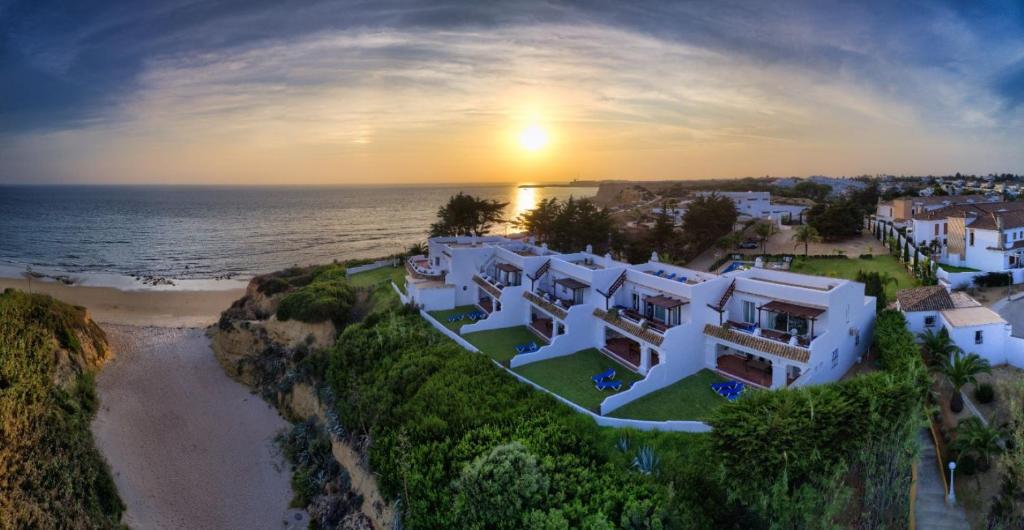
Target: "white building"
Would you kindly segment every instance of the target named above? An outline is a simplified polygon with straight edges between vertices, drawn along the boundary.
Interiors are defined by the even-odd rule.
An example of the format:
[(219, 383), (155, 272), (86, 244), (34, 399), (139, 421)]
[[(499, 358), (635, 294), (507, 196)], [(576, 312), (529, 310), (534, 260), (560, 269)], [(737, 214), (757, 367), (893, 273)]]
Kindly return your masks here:
[(865, 296), (863, 283), (754, 268), (717, 275), (659, 263), (655, 256), (646, 264), (631, 265), (586, 251), (564, 255), (529, 243), (494, 237), (474, 238), (431, 238), (428, 254), (408, 261), (407, 298), (431, 311), (473, 304), (487, 313), (487, 318), (461, 327), (460, 334), (525, 325), (536, 334), (542, 347), (535, 352), (516, 355), (510, 362), (512, 367), (572, 354), (594, 347), (626, 368), (645, 377), (627, 390), (611, 396), (601, 404), (602, 414), (706, 368), (763, 388), (780, 388), (836, 381), (862, 356), (870, 341), (875, 315), (875, 297)]
[(1015, 202), (968, 204), (951, 206), (915, 214), (912, 220), (913, 226), (912, 234), (915, 245), (922, 249), (935, 248), (938, 261), (951, 265), (971, 268), (987, 272), (1015, 270), (1024, 268), (1024, 200)]
[(797, 219), (807, 207), (802, 205), (772, 203), (770, 192), (756, 192), (752, 191), (740, 192), (705, 191), (697, 193), (701, 196), (709, 196), (713, 194), (731, 199), (734, 203), (739, 215), (757, 219), (770, 219), (778, 225), (785, 219)]
[(904, 290), (898, 293), (896, 306), (906, 317), (908, 329), (916, 335), (930, 330), (936, 334), (945, 329), (954, 343), (965, 352), (976, 353), (994, 365), (1011, 363), (1021, 368), (1022, 340), (1011, 336), (1012, 327), (1000, 315), (979, 303), (964, 292), (948, 292), (943, 286), (928, 286)]

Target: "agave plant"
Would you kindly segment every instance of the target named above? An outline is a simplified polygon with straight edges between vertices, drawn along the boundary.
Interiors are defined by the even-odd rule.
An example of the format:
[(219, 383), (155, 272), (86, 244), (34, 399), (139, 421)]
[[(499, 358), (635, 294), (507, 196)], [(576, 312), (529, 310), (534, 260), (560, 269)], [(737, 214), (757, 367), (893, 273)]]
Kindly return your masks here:
[(620, 436), (616, 444), (617, 449), (621, 452), (624, 453), (628, 452), (630, 445), (629, 439), (624, 435)]
[(633, 459), (632, 466), (642, 474), (649, 475), (656, 473), (660, 460), (653, 448), (645, 445), (639, 449)]
[(953, 412), (960, 412), (963, 408), (963, 399), (961, 391), (965, 385), (977, 382), (977, 375), (981, 373), (991, 373), (990, 363), (975, 353), (970, 353), (965, 355), (961, 352), (955, 352), (949, 357), (943, 357), (939, 359), (936, 369), (944, 375), (953, 387), (954, 391), (950, 403), (950, 407)]

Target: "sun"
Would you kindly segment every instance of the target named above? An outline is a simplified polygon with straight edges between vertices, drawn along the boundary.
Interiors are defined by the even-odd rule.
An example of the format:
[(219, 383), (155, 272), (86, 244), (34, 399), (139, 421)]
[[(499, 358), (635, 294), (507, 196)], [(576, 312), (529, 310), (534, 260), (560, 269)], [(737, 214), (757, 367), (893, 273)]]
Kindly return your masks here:
[(549, 137), (547, 131), (539, 125), (534, 124), (529, 126), (520, 133), (519, 138), (520, 145), (525, 149), (529, 151), (536, 151), (545, 147), (549, 141)]

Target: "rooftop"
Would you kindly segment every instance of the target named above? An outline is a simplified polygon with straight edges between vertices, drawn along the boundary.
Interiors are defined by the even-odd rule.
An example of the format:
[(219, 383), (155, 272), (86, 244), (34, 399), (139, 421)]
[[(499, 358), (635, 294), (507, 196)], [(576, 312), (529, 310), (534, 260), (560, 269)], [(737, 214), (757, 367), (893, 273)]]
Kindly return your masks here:
[(905, 312), (950, 310), (956, 308), (949, 294), (943, 286), (931, 286), (919, 287), (903, 290), (897, 293), (897, 299), (901, 310)]
[(952, 327), (962, 327), (1008, 323), (1002, 317), (987, 307), (968, 307), (941, 311), (944, 318)]

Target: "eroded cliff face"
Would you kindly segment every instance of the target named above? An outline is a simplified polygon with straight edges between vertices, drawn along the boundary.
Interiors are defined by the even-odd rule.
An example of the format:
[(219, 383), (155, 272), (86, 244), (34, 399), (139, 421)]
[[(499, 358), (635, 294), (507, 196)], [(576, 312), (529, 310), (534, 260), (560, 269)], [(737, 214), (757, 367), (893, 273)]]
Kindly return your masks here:
[[(283, 416), (299, 422), (313, 421), (329, 432), (334, 403), (324, 401), (317, 389), (317, 380), (322, 374), (298, 374), (298, 366), (311, 352), (332, 347), (339, 331), (332, 322), (306, 323), (294, 320), (280, 321), (274, 314), (287, 291), (267, 295), (266, 288), (273, 275), (255, 277), (248, 286), (245, 295), (224, 312), (217, 324), (208, 328), (212, 348), (219, 362), (231, 377), (256, 390), (267, 400), (276, 405)], [(366, 464), (365, 450), (359, 451), (344, 437), (331, 432), (331, 452), (336, 462), (348, 473), (344, 484), (348, 491), (336, 491), (338, 486), (326, 488), (324, 494), (316, 497), (307, 508), (312, 518), (348, 510), (339, 520), (330, 523), (345, 530), (382, 529), (392, 528), (393, 511), (378, 489), (375, 477)]]
[(294, 320), (280, 322), (275, 315), (280, 301), (288, 293), (265, 294), (261, 289), (267, 277), (261, 276), (251, 280), (246, 290), (246, 294), (223, 313), (218, 323), (208, 329), (212, 347), (217, 359), (231, 377), (249, 386), (257, 386), (265, 382), (258, 365), (262, 357), (269, 355), (281, 355), (287, 350), (299, 352), (325, 348), (333, 345), (338, 331), (331, 322), (307, 323)]

